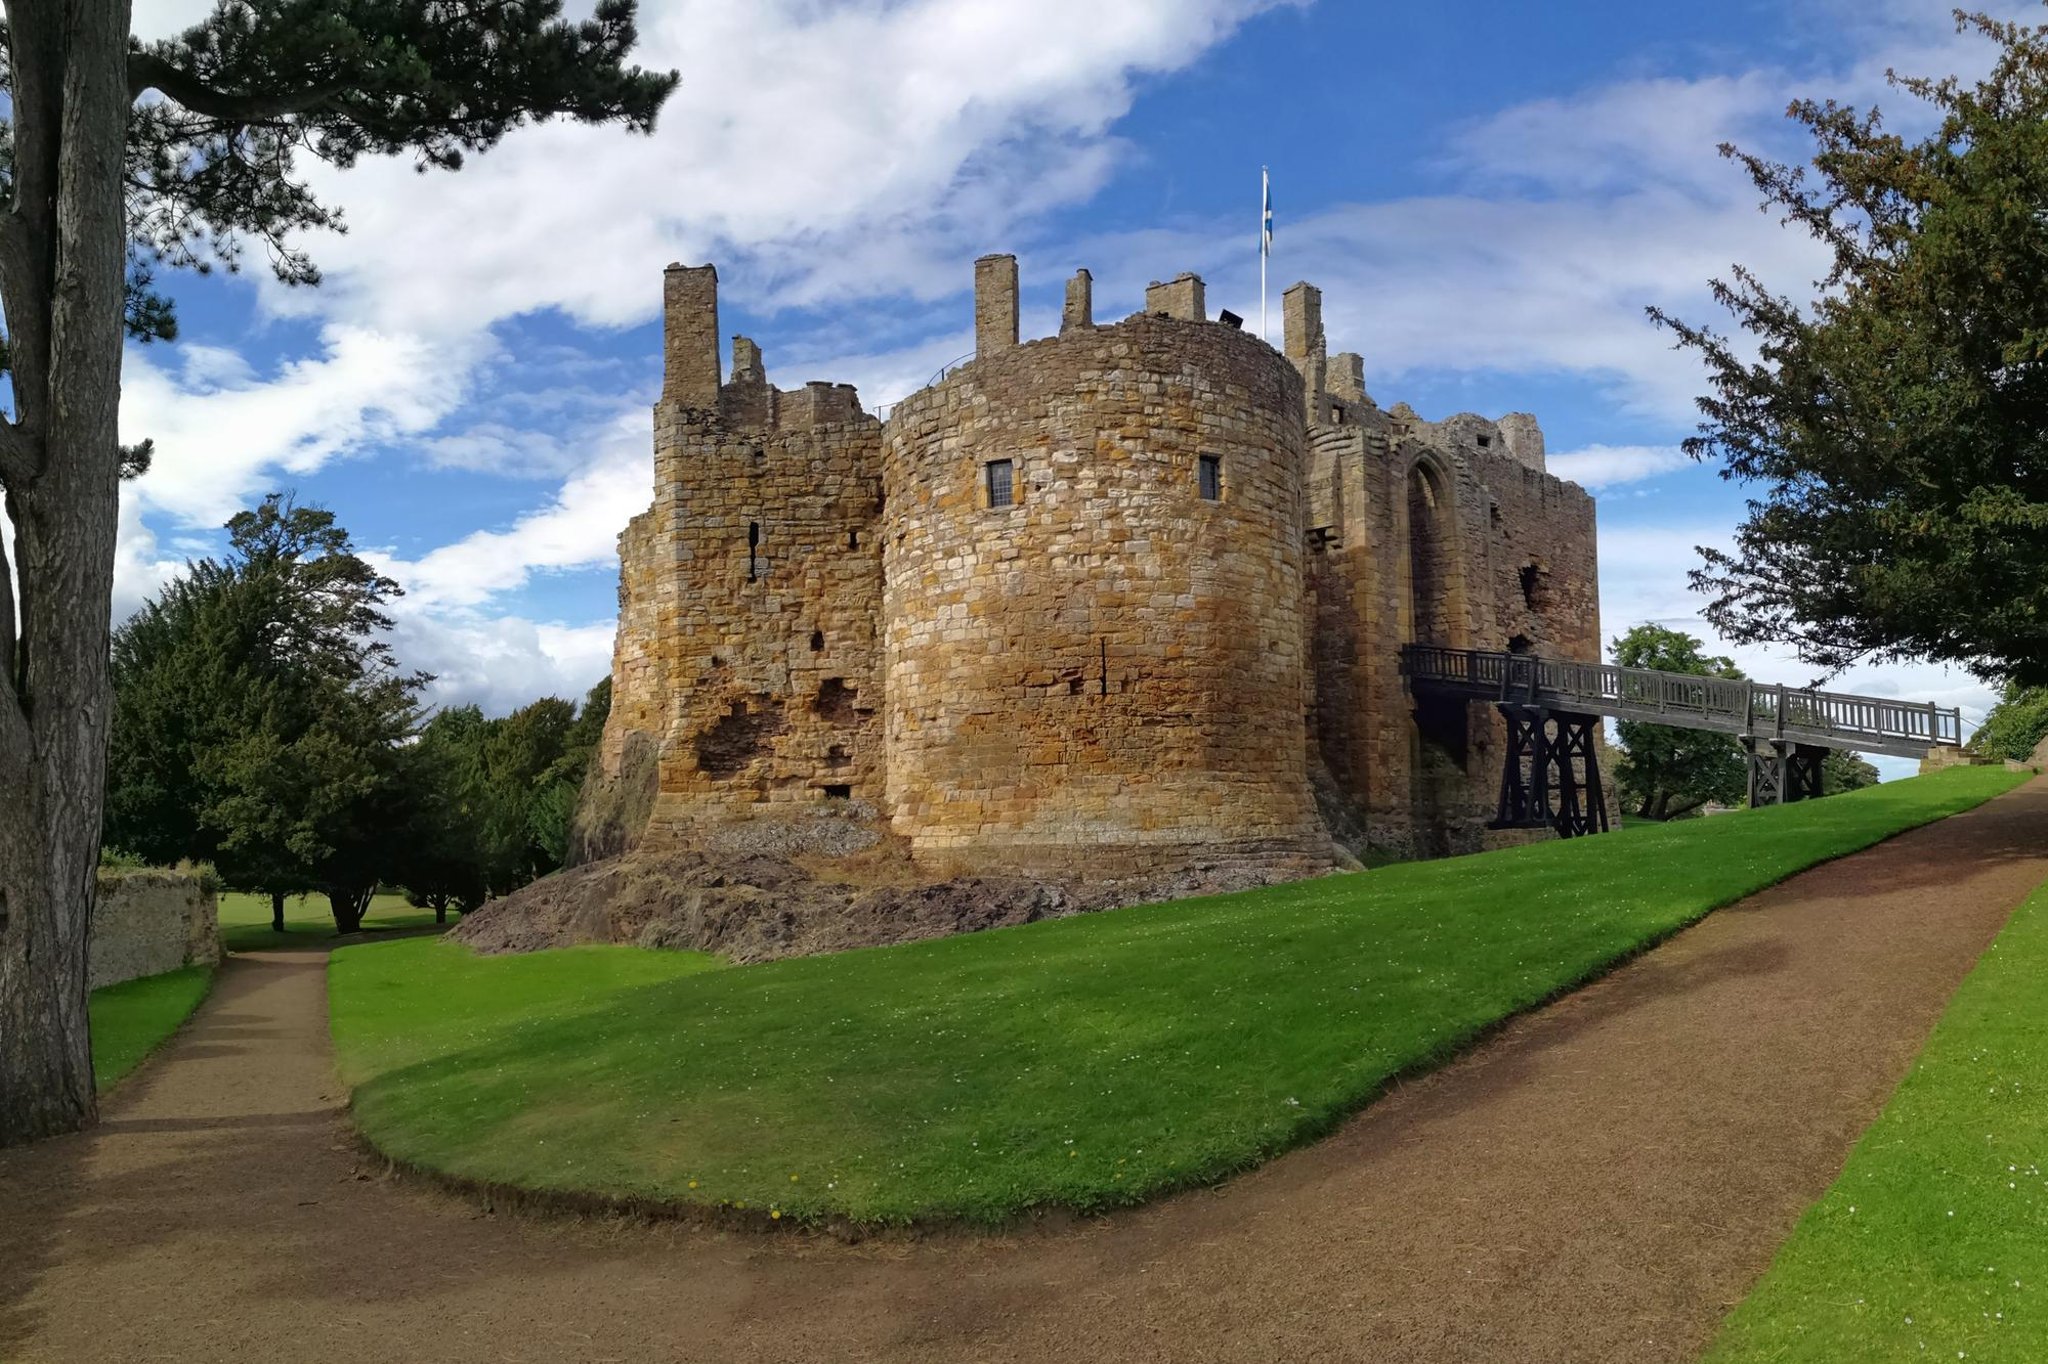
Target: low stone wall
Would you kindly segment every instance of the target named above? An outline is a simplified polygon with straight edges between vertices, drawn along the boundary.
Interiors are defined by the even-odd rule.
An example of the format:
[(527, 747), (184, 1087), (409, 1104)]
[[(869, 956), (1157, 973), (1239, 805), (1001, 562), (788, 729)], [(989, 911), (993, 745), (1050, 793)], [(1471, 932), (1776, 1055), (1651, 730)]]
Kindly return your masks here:
[(89, 937), (88, 980), (90, 989), (175, 970), (187, 965), (218, 962), (221, 956), (216, 895), (198, 875), (162, 869), (101, 873)]

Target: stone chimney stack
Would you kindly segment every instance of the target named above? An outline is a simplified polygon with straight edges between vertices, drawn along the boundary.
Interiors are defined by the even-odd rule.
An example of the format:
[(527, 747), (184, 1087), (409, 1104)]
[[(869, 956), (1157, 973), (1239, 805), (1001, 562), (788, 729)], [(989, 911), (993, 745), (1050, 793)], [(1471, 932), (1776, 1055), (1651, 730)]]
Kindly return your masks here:
[(718, 408), (720, 381), (717, 281), (715, 266), (688, 267), (671, 263), (664, 273), (664, 380), (661, 401), (706, 410)]
[(1283, 303), (1284, 354), (1299, 363), (1324, 352), (1325, 344), (1322, 321), (1320, 288), (1304, 282), (1298, 282), (1284, 292)]
[(1206, 321), (1205, 285), (1200, 276), (1189, 272), (1185, 272), (1164, 283), (1154, 281), (1147, 286), (1145, 312), (1189, 321)]
[(1019, 339), (1019, 289), (1017, 260), (1012, 254), (990, 254), (975, 261), (975, 328), (977, 357), (984, 357), (1015, 347)]
[(1060, 331), (1063, 335), (1073, 330), (1092, 328), (1092, 277), (1089, 271), (1083, 267), (1066, 284), (1065, 301)]
[(1536, 417), (1527, 413), (1508, 413), (1497, 424), (1510, 457), (1526, 467), (1542, 473), (1546, 468), (1545, 438)]

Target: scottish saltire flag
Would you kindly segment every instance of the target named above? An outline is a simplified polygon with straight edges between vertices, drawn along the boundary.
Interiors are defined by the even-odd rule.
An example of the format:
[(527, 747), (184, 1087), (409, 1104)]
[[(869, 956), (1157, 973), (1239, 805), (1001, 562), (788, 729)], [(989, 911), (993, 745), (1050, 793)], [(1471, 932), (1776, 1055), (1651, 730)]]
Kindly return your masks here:
[(1270, 191), (1270, 181), (1266, 171), (1262, 167), (1262, 185), (1263, 197), (1261, 250), (1264, 255), (1270, 255), (1273, 233), (1273, 215)]

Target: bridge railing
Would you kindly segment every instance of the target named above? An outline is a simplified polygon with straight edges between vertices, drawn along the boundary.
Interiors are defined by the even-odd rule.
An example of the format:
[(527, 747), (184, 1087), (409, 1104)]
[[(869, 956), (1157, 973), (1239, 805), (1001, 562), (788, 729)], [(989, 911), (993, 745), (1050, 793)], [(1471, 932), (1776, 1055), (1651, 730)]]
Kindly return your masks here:
[(1913, 748), (1961, 743), (1960, 710), (1888, 699), (1606, 664), (1549, 659), (1533, 655), (1412, 645), (1402, 651), (1402, 670), (1413, 680), (1510, 701), (1525, 699), (1564, 708), (1747, 734), (1835, 739)]

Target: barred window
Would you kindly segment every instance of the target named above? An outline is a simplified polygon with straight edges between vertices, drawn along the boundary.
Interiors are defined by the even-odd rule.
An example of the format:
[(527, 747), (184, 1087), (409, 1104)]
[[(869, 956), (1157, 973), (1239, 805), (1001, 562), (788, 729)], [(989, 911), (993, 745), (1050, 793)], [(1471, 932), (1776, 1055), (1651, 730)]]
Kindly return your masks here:
[(985, 467), (987, 505), (991, 508), (1002, 508), (1014, 505), (1015, 499), (1013, 460), (990, 460)]
[(1200, 496), (1205, 500), (1215, 501), (1220, 499), (1221, 485), (1221, 461), (1220, 456), (1204, 454), (1199, 457), (1198, 478)]

